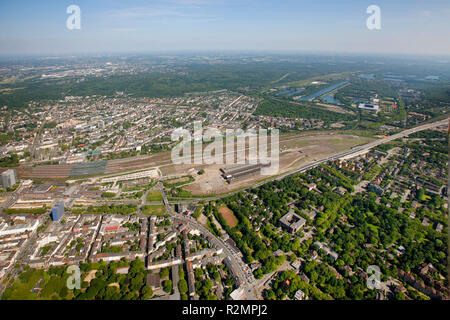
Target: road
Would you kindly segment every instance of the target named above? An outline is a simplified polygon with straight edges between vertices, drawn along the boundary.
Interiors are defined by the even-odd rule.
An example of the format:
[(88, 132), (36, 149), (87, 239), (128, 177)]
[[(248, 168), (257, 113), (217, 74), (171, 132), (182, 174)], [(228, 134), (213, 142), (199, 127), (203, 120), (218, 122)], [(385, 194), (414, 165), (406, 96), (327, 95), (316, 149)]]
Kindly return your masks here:
[(357, 154), (361, 154), (377, 146), (409, 135), (414, 133), (444, 125), (448, 125), (449, 118), (439, 121), (415, 127), (381, 139), (372, 142), (361, 146), (355, 147), (349, 150), (318, 160), (294, 170), (271, 178), (252, 185), (247, 188), (238, 190), (225, 194), (213, 197), (195, 198), (184, 198), (175, 202), (180, 203), (184, 201), (189, 202), (198, 202), (204, 200), (211, 201), (227, 197), (246, 190), (257, 188), (263, 185), (277, 180), (281, 180), (294, 174), (306, 171), (329, 161), (335, 160), (347, 157), (356, 156)]
[[(161, 191), (163, 195), (164, 203), (167, 208), (167, 212), (169, 212), (175, 217), (189, 225), (198, 229), (210, 239), (216, 246), (221, 247), (230, 259), (234, 268), (238, 273), (238, 277), (242, 283), (240, 287), (243, 289), (244, 299), (251, 300), (258, 300), (258, 292), (260, 288), (270, 277), (269, 275), (264, 276), (262, 280), (258, 281), (254, 281), (253, 274), (250, 278), (242, 269), (245, 263), (229, 250), (227, 244), (224, 243), (223, 240), (216, 237), (207, 229), (191, 218), (186, 217), (172, 212), (162, 184), (160, 184)], [(280, 180), (297, 173), (306, 171), (329, 161), (357, 155), (365, 152), (377, 146), (409, 135), (421, 131), (447, 124), (449, 119), (423, 125), (410, 129), (401, 132), (352, 149), (338, 154), (315, 161), (296, 170), (281, 175), (254, 185), (249, 188), (256, 188), (272, 181), (276, 180)], [(212, 198), (207, 199), (212, 200), (230, 196), (232, 193)], [(233, 193), (241, 192), (240, 190)], [(203, 199), (196, 199), (199, 201)]]
[[(213, 234), (205, 227), (193, 218), (179, 214), (173, 211), (170, 205), (162, 183), (159, 181), (158, 186), (163, 196), (163, 201), (168, 214), (182, 222), (192, 229), (197, 229), (203, 234), (218, 248), (222, 248), (223, 251), (230, 260), (236, 276), (239, 280), (241, 284), (240, 288), (244, 289), (244, 299), (251, 300), (258, 300), (258, 288), (261, 284), (261, 281), (256, 281), (251, 273), (247, 271), (248, 267), (227, 243)], [(329, 161), (356, 155), (367, 151), (377, 146), (411, 134), (417, 132), (443, 125), (447, 125), (448, 119), (423, 125), (403, 131), (385, 138), (380, 139), (362, 146), (356, 147), (344, 152), (315, 161), (296, 170), (277, 176), (254, 185), (248, 188), (256, 188), (270, 182), (283, 179), (299, 172), (303, 172)], [(19, 261), (25, 255), (30, 255), (30, 244), (36, 242), (36, 232), (27, 240), (17, 260)], [(18, 197), (17, 193), (13, 192), (10, 196), (0, 207), (8, 207), (14, 203)], [(200, 198), (192, 199), (197, 201), (206, 200), (212, 200), (226, 197), (243, 190), (239, 190), (235, 192), (212, 198)], [(11, 268), (10, 274), (15, 277), (17, 272), (16, 268)], [(141, 200), (141, 205), (146, 202), (146, 193)], [(0, 295), (5, 288), (0, 284)]]
[(289, 73), (287, 73), (280, 78), (271, 82), (273, 84), (277, 83), (283, 80), (284, 79), (289, 75), (291, 74)]
[[(24, 260), (24, 258), (30, 256), (33, 252), (35, 242), (36, 244), (37, 238), (37, 231), (34, 231), (31, 235), (25, 242), (21, 248), (19, 249), (19, 253), (16, 259), (16, 263)], [(20, 268), (15, 268), (15, 264), (13, 264), (6, 272), (4, 279), (8, 278), (15, 279), (19, 274), (19, 272)], [(7, 287), (2, 283), (0, 283), (0, 298)], [(9, 284), (13, 283), (13, 281), (9, 281)]]
[(226, 256), (230, 259), (232, 267), (236, 273), (235, 275), (239, 280), (246, 293), (246, 300), (258, 300), (254, 290), (251, 290), (250, 284), (254, 282), (254, 278), (251, 272), (244, 272), (244, 269), (248, 270), (248, 266), (244, 263), (240, 257), (233, 253), (233, 252), (227, 243), (225, 243), (222, 239), (217, 237), (213, 234), (205, 227), (192, 217), (177, 213), (173, 211), (170, 205), (162, 183), (158, 183), (158, 187), (161, 191), (163, 197), (163, 201), (166, 207), (167, 213), (178, 220), (184, 223), (188, 227), (192, 229), (197, 229), (217, 248), (222, 248)]
[(21, 187), (19, 188), (10, 194), (7, 195), (7, 199), (0, 204), (0, 217), (2, 217), (6, 219), (7, 221), (9, 220), (9, 216), (2, 210), (8, 208), (15, 204), (16, 202), (19, 198), (19, 192), (21, 191)]
[(262, 278), (255, 281), (251, 284), (248, 287), (247, 291), (249, 291), (254, 292), (254, 293), (258, 298), (262, 299), (263, 297), (262, 295), (263, 289), (266, 283), (267, 282), (276, 276), (278, 273), (289, 269), (289, 264), (291, 264), (287, 261), (285, 261), (281, 266), (274, 271), (264, 275), (263, 276)]
[(36, 155), (36, 147), (37, 149), (39, 142), (40, 144), (40, 136), (46, 122), (45, 120), (47, 116), (50, 112), (50, 110), (44, 114), (43, 119), (37, 131), (36, 130), (36, 135), (32, 145), (30, 149), (30, 159), (33, 160), (35, 159)]
[(409, 129), (393, 135), (375, 141), (364, 145), (363, 146), (355, 147), (347, 151), (331, 156), (315, 161), (298, 169), (276, 177), (273, 179), (267, 180), (258, 184), (252, 186), (252, 188), (258, 187), (271, 181), (277, 180), (281, 180), (287, 177), (297, 173), (306, 171), (317, 166), (326, 162), (343, 158), (356, 155), (360, 153), (363, 153), (377, 146), (409, 135), (413, 133), (418, 132), (439, 126), (448, 124), (448, 119), (424, 125)]

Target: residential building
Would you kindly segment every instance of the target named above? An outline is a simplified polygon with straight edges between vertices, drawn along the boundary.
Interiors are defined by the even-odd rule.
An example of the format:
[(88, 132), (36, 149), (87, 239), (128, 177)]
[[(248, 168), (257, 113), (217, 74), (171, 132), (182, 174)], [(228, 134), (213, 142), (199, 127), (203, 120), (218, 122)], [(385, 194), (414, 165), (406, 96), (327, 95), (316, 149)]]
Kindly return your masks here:
[(17, 179), (17, 174), (15, 169), (11, 169), (4, 171), (1, 175), (1, 183), (3, 188), (5, 189), (10, 188), (16, 184), (17, 184), (18, 180)]

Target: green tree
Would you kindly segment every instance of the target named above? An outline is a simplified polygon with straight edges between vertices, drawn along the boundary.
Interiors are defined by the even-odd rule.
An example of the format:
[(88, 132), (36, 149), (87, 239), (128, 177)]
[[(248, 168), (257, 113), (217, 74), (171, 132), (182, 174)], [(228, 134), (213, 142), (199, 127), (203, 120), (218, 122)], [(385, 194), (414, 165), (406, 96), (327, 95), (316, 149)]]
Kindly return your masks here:
[(178, 288), (181, 294), (185, 294), (188, 290), (188, 285), (186, 280), (185, 279), (181, 279), (178, 284)]
[(151, 287), (149, 286), (144, 286), (141, 291), (141, 300), (146, 300), (150, 299), (153, 295), (153, 291)]
[(166, 292), (170, 293), (172, 291), (172, 287), (173, 285), (171, 280), (165, 280), (163, 283), (163, 290)]
[(165, 269), (161, 269), (160, 272), (160, 276), (161, 278), (165, 278), (169, 276), (169, 269), (167, 268), (163, 268)]

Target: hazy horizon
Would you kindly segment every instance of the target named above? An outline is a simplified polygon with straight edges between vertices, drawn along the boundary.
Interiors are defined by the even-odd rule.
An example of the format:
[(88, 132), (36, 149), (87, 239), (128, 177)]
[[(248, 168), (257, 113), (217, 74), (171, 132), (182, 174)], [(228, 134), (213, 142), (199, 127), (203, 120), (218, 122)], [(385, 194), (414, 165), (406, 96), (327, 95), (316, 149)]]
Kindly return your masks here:
[[(352, 0), (339, 2), (328, 0), (322, 1), (214, 0), (168, 0), (146, 1), (139, 0), (121, 1), (89, 1), (85, 0), (69, 1), (13, 1), (0, 0), (0, 26), (3, 31), (0, 37), (0, 55), (57, 55), (146, 53), (169, 52), (259, 52), (340, 54), (425, 55), (445, 56), (450, 55), (450, 43), (448, 33), (450, 29), (450, 4), (444, 0), (380, 1)], [(65, 10), (73, 3), (81, 8), (81, 30), (67, 30), (66, 21), (70, 15)], [(369, 5), (378, 5), (381, 10), (381, 30), (369, 30), (365, 24), (369, 15), (366, 11)]]

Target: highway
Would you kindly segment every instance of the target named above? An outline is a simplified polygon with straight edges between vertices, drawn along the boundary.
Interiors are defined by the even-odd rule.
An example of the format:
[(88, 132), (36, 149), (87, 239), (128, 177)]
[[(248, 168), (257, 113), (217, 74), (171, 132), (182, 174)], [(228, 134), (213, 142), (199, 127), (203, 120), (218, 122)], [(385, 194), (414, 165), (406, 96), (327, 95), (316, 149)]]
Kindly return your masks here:
[[(247, 300), (258, 300), (258, 289), (271, 277), (267, 275), (263, 277), (262, 281), (255, 281), (254, 276), (250, 277), (243, 272), (242, 267), (247, 265), (229, 250), (227, 245), (220, 239), (216, 237), (207, 229), (201, 225), (196, 220), (172, 212), (162, 184), (160, 184), (161, 191), (163, 195), (164, 201), (168, 211), (175, 217), (184, 222), (191, 227), (197, 228), (204, 234), (217, 246), (223, 248), (225, 252), (232, 262), (233, 268), (239, 273), (237, 275), (241, 282), (241, 287), (243, 290), (243, 297)], [(256, 188), (270, 182), (277, 180), (281, 180), (297, 173), (306, 171), (327, 162), (364, 153), (377, 146), (409, 135), (414, 133), (448, 124), (448, 119), (415, 127), (361, 146), (315, 161), (298, 169), (281, 175), (254, 185), (248, 188)], [(212, 200), (227, 197), (242, 190), (232, 193), (212, 198), (206, 200)], [(199, 201), (203, 199), (195, 199)]]
[[(192, 217), (179, 214), (173, 211), (171, 207), (164, 189), (163, 185), (160, 181), (156, 187), (160, 189), (163, 196), (163, 201), (168, 214), (187, 225), (190, 229), (197, 229), (217, 248), (222, 248), (226, 256), (230, 259), (233, 270), (241, 285), (240, 286), (243, 290), (243, 298), (249, 300), (254, 300), (258, 299), (258, 291), (267, 279), (265, 275), (262, 281), (255, 281), (253, 275), (248, 271), (248, 267), (239, 255), (226, 243), (222, 239), (217, 237)], [(449, 119), (445, 119), (440, 121), (419, 126), (398, 133), (346, 151), (318, 160), (292, 171), (271, 178), (251, 186), (246, 189), (256, 188), (273, 181), (280, 180), (297, 173), (306, 171), (329, 161), (355, 156), (364, 153), (377, 146), (397, 139), (402, 138), (414, 133), (448, 124)], [(32, 247), (29, 245), (36, 241), (36, 233), (33, 233), (20, 251), (20, 255), (17, 260), (19, 261), (25, 256), (29, 255)], [(2, 204), (0, 208), (7, 208), (17, 201), (19, 189), (9, 195), (10, 197)], [(242, 189), (231, 193), (215, 197), (207, 198), (198, 198), (190, 199), (196, 202), (203, 200), (209, 201), (230, 196), (235, 193), (242, 192)], [(149, 191), (147, 191), (140, 200), (142, 206), (146, 202), (146, 197)], [(11, 268), (9, 272), (13, 277), (17, 276), (17, 272), (15, 268)], [(0, 294), (5, 289), (4, 286), (0, 285)], [(180, 199), (177, 203), (181, 203), (184, 201)]]
[(326, 162), (343, 158), (363, 153), (377, 146), (409, 135), (413, 133), (444, 125), (447, 125), (449, 120), (445, 119), (440, 121), (423, 125), (409, 129), (387, 137), (377, 140), (359, 147), (355, 147), (347, 151), (328, 157), (315, 161), (296, 170), (281, 175), (274, 178), (260, 183), (252, 186), (251, 188), (258, 187), (271, 181), (277, 180), (281, 180), (287, 177), (297, 173), (306, 171)]
[(335, 160), (358, 155), (363, 153), (377, 146), (409, 135), (418, 132), (444, 125), (448, 125), (449, 118), (439, 121), (418, 126), (372, 142), (361, 146), (355, 147), (349, 150), (321, 159), (315, 161), (299, 168), (257, 183), (244, 189), (240, 189), (235, 191), (214, 197), (194, 198), (184, 198), (173, 202), (180, 203), (192, 203), (202, 201), (202, 200), (211, 201), (227, 197), (246, 190), (257, 188), (263, 185), (274, 181), (278, 181), (295, 174), (306, 171), (329, 161)]

